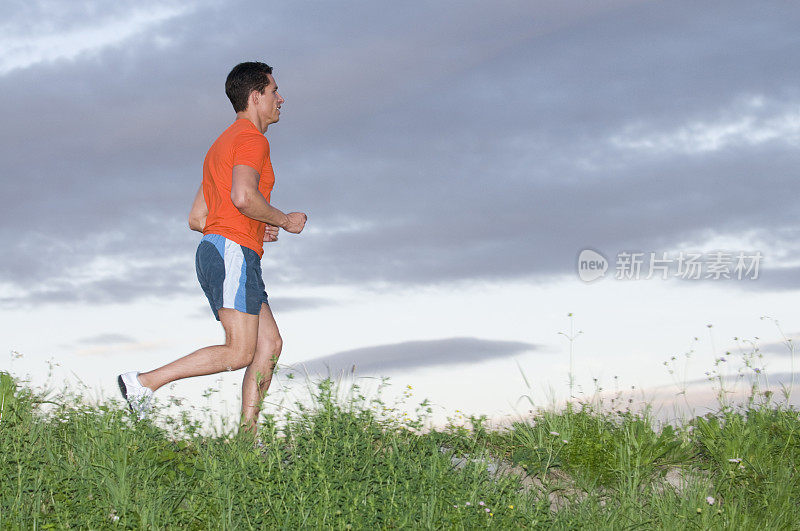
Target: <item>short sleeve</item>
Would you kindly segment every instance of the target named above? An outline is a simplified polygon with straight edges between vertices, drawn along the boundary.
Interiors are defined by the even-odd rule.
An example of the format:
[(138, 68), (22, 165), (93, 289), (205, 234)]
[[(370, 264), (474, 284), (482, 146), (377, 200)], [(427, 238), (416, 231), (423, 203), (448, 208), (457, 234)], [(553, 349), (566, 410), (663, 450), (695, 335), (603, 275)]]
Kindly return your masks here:
[(233, 152), (233, 165), (246, 165), (254, 168), (257, 172), (261, 173), (264, 163), (269, 155), (269, 145), (267, 139), (261, 134), (255, 131), (246, 131), (237, 135), (234, 141)]

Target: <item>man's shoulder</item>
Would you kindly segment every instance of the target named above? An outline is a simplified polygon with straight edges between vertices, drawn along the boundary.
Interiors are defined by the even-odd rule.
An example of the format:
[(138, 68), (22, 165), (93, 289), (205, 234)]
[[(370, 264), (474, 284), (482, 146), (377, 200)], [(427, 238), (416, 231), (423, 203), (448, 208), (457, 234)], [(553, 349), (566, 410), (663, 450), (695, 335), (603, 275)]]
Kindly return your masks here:
[(240, 136), (244, 136), (247, 137), (251, 135), (254, 137), (263, 137), (266, 139), (255, 127), (249, 120), (243, 119), (237, 119), (223, 130), (218, 136), (216, 141), (218, 142), (222, 140), (231, 140)]
[(238, 122), (242, 122), (244, 120), (238, 120), (234, 124), (227, 129), (226, 132), (234, 137), (235, 140), (241, 140), (254, 141), (266, 144), (269, 144), (264, 134), (259, 131), (249, 122), (246, 122), (251, 125), (239, 125)]
[(228, 164), (235, 164), (236, 159), (241, 157), (250, 158), (254, 162), (259, 161), (263, 166), (270, 160), (270, 146), (266, 137), (247, 120), (239, 119), (227, 127), (218, 137), (208, 150), (204, 164), (211, 160), (224, 161)]
[(229, 149), (243, 143), (255, 143), (265, 145), (268, 150), (269, 144), (265, 136), (256, 129), (252, 125), (242, 124), (242, 120), (237, 120), (222, 131), (212, 144), (209, 150), (212, 151), (216, 149), (225, 148)]
[(254, 151), (260, 153), (269, 157), (270, 149), (269, 143), (265, 135), (254, 128), (242, 128), (232, 134), (234, 135), (231, 139), (231, 145), (234, 150), (242, 149), (248, 151)]

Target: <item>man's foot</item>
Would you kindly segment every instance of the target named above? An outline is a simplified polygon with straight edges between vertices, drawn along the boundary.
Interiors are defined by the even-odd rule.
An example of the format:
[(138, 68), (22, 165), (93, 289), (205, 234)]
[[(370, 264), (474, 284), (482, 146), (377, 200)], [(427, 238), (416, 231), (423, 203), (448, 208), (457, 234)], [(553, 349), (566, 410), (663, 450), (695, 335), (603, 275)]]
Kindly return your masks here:
[(150, 408), (153, 391), (140, 383), (138, 376), (139, 372), (133, 371), (118, 375), (118, 383), (122, 396), (127, 402), (131, 411), (141, 420), (147, 417), (147, 414)]

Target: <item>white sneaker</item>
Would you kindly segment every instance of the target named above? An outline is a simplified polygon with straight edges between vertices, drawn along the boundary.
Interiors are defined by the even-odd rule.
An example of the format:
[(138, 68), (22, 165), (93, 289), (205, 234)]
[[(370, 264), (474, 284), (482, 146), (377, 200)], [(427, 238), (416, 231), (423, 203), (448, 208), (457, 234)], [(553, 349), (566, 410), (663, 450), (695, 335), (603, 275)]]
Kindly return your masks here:
[(138, 377), (139, 372), (133, 371), (118, 375), (118, 383), (122, 396), (127, 402), (131, 411), (135, 413), (140, 420), (145, 419), (150, 408), (153, 391), (146, 386), (142, 385)]

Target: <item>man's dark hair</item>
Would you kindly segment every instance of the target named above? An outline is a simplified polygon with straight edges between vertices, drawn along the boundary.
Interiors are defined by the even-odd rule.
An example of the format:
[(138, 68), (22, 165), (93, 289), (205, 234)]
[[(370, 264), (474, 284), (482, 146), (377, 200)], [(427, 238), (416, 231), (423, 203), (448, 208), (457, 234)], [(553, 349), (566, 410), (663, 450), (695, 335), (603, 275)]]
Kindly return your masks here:
[(244, 62), (235, 66), (231, 71), (227, 77), (225, 85), (225, 91), (234, 108), (236, 113), (246, 110), (250, 93), (255, 90), (261, 93), (269, 83), (268, 75), (272, 73), (272, 67), (262, 62)]

